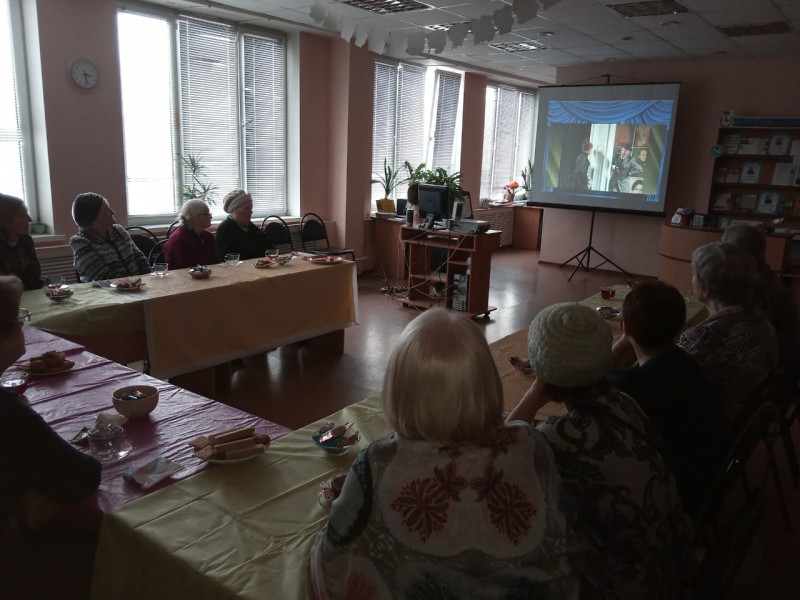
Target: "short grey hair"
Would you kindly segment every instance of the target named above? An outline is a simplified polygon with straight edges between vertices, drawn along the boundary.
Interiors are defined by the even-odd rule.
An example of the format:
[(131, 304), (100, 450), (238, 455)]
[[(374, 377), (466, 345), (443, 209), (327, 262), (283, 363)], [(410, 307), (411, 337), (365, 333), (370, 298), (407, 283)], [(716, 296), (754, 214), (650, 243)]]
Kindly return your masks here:
[(736, 224), (725, 229), (721, 241), (733, 244), (743, 249), (755, 260), (757, 267), (761, 267), (765, 263), (766, 247), (766, 237), (763, 229), (751, 225), (741, 224)]
[(184, 203), (179, 214), (180, 222), (186, 227), (192, 227), (194, 218), (198, 213), (207, 211), (210, 212), (208, 205), (203, 201), (198, 199), (191, 199)]
[(696, 249), (692, 256), (692, 270), (693, 276), (699, 288), (707, 293), (710, 298), (725, 306), (748, 305), (752, 300), (756, 269), (755, 261), (745, 250), (738, 246), (727, 242), (717, 242), (704, 245)]

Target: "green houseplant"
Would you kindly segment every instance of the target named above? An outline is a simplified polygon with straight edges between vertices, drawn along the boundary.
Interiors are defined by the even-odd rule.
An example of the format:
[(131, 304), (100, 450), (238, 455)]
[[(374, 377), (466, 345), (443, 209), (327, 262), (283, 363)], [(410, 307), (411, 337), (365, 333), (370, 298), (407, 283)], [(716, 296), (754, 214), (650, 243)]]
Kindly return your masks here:
[(185, 156), (179, 154), (178, 156), (182, 165), (184, 176), (184, 182), (186, 182), (187, 174), (189, 182), (182, 185), (182, 197), (184, 201), (195, 199), (201, 200), (210, 205), (215, 205), (214, 194), (217, 188), (212, 184), (203, 180), (205, 167), (202, 161), (202, 157), (189, 154)]
[(380, 184), (384, 190), (384, 198), (388, 198), (394, 189), (406, 180), (401, 178), (400, 170), (395, 168), (387, 163), (387, 159), (384, 160), (383, 174), (376, 172), (372, 174), (376, 176), (371, 180), (371, 184)]
[(408, 174), (406, 181), (410, 182), (408, 193), (408, 202), (414, 205), (418, 205), (417, 192), (417, 183), (427, 183), (447, 186), (449, 190), (448, 210), (452, 212), (452, 207), (454, 202), (463, 198), (464, 192), (460, 185), (461, 176), (460, 172), (449, 173), (446, 169), (439, 167), (432, 169), (427, 169), (424, 162), (416, 167), (412, 166), (409, 161), (405, 161), (404, 165)]
[(533, 163), (531, 159), (528, 159), (526, 168), (523, 169), (521, 173), (522, 183), (521, 187), (525, 190), (523, 196), (526, 200), (530, 198), (530, 192), (533, 186), (532, 180), (533, 172)]

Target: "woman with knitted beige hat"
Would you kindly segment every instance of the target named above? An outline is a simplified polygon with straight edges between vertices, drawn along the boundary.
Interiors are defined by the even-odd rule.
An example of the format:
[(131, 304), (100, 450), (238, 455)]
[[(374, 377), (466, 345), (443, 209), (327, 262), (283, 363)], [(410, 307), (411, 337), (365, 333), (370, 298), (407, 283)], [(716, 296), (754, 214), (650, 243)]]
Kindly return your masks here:
[(273, 247), (264, 232), (251, 221), (253, 210), (253, 201), (251, 195), (244, 190), (236, 189), (227, 194), (223, 200), (223, 207), (228, 216), (216, 229), (216, 246), (219, 259), (223, 262), (226, 254), (236, 253), (243, 260), (264, 257), (265, 251)]
[(612, 337), (608, 325), (594, 310), (576, 303), (562, 303), (545, 308), (534, 319), (529, 329), (528, 342), (530, 365), (537, 378), (508, 419), (532, 420), (537, 410), (549, 400), (564, 404), (568, 413), (537, 426), (551, 446), (566, 488), (577, 500), (578, 516), (576, 530), (584, 545), (584, 555), (577, 565), (582, 577), (582, 598), (678, 598), (683, 588), (684, 578), (691, 564), (690, 544), (694, 527), (682, 508), (673, 472), (660, 452), (661, 443), (650, 421), (633, 399), (610, 386), (605, 379), (612, 365), (611, 343)]

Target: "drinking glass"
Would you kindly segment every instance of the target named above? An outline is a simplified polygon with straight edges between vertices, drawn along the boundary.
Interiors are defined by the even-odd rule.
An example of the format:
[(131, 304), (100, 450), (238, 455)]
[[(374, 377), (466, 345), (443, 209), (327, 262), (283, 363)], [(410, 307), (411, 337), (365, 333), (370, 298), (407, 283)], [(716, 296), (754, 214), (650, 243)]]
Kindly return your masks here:
[(238, 266), (240, 254), (236, 253), (230, 253), (225, 255), (225, 261), (227, 266)]
[(0, 379), (0, 388), (6, 390), (15, 392), (18, 395), (23, 395), (27, 387), (27, 383), (29, 375), (28, 372), (20, 370), (11, 370), (4, 373)]
[(159, 277), (165, 276), (168, 272), (168, 263), (155, 263), (153, 267), (154, 269), (154, 274)]
[(609, 301), (615, 299), (615, 289), (612, 285), (607, 287), (601, 287), (601, 297), (605, 300)]
[(91, 454), (101, 462), (105, 463), (113, 461), (128, 455), (132, 450), (132, 446), (127, 442), (122, 427), (114, 425), (109, 426), (99, 426), (89, 431), (88, 436), (89, 445)]
[(272, 262), (276, 260), (279, 255), (280, 251), (277, 249), (267, 249), (265, 252), (265, 257)]

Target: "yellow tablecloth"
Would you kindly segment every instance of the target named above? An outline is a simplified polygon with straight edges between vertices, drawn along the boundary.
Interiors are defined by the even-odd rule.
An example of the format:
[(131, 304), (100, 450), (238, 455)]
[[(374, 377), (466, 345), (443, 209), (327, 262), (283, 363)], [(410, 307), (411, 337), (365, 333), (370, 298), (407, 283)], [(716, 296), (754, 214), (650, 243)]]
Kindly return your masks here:
[[(390, 433), (375, 396), (346, 408), (328, 418), (338, 423), (354, 420), (363, 440), (346, 456), (329, 456), (312, 444), (311, 436), (326, 419), (289, 434), (271, 445), (265, 453), (246, 463), (210, 469), (151, 494), (105, 516), (97, 549), (92, 596), (97, 599), (118, 598), (274, 598), (284, 600), (306, 598), (306, 564), (314, 538), (326, 522), (328, 513), (318, 502), (319, 485), (334, 473), (347, 471), (358, 450)], [(195, 460), (187, 448), (187, 461)]]
[[(502, 382), (504, 399), (504, 409), (510, 411), (516, 406), (524, 393), (531, 385), (533, 378), (512, 366), (508, 358), (515, 355), (527, 360), (527, 339), (528, 329), (526, 328), (500, 339), (489, 346)], [(579, 303), (594, 308), (602, 306), (610, 306), (620, 309), (625, 298), (630, 288), (625, 284), (615, 286), (615, 298), (611, 301), (603, 300), (599, 293), (592, 296)], [(707, 309), (696, 298), (686, 298), (687, 309), (686, 328), (691, 327), (703, 321), (708, 315)], [(545, 419), (551, 416), (563, 414), (563, 408), (553, 403), (549, 403), (537, 413), (537, 419)], [(619, 319), (613, 319), (608, 321), (615, 341), (621, 334)]]
[(192, 280), (187, 269), (170, 272), (166, 277), (144, 276), (146, 286), (138, 292), (121, 292), (79, 284), (72, 287), (74, 294), (66, 303), (54, 304), (40, 290), (24, 293), (22, 305), (33, 312), (31, 325), (80, 342), (91, 351), (125, 363), (149, 357), (152, 375), (162, 379), (207, 367), (274, 347), (343, 329), (357, 322), (357, 292), (355, 266), (349, 262), (331, 265), (314, 264), (296, 257), (288, 266), (255, 269), (251, 260), (234, 267), (214, 265), (209, 280)]

